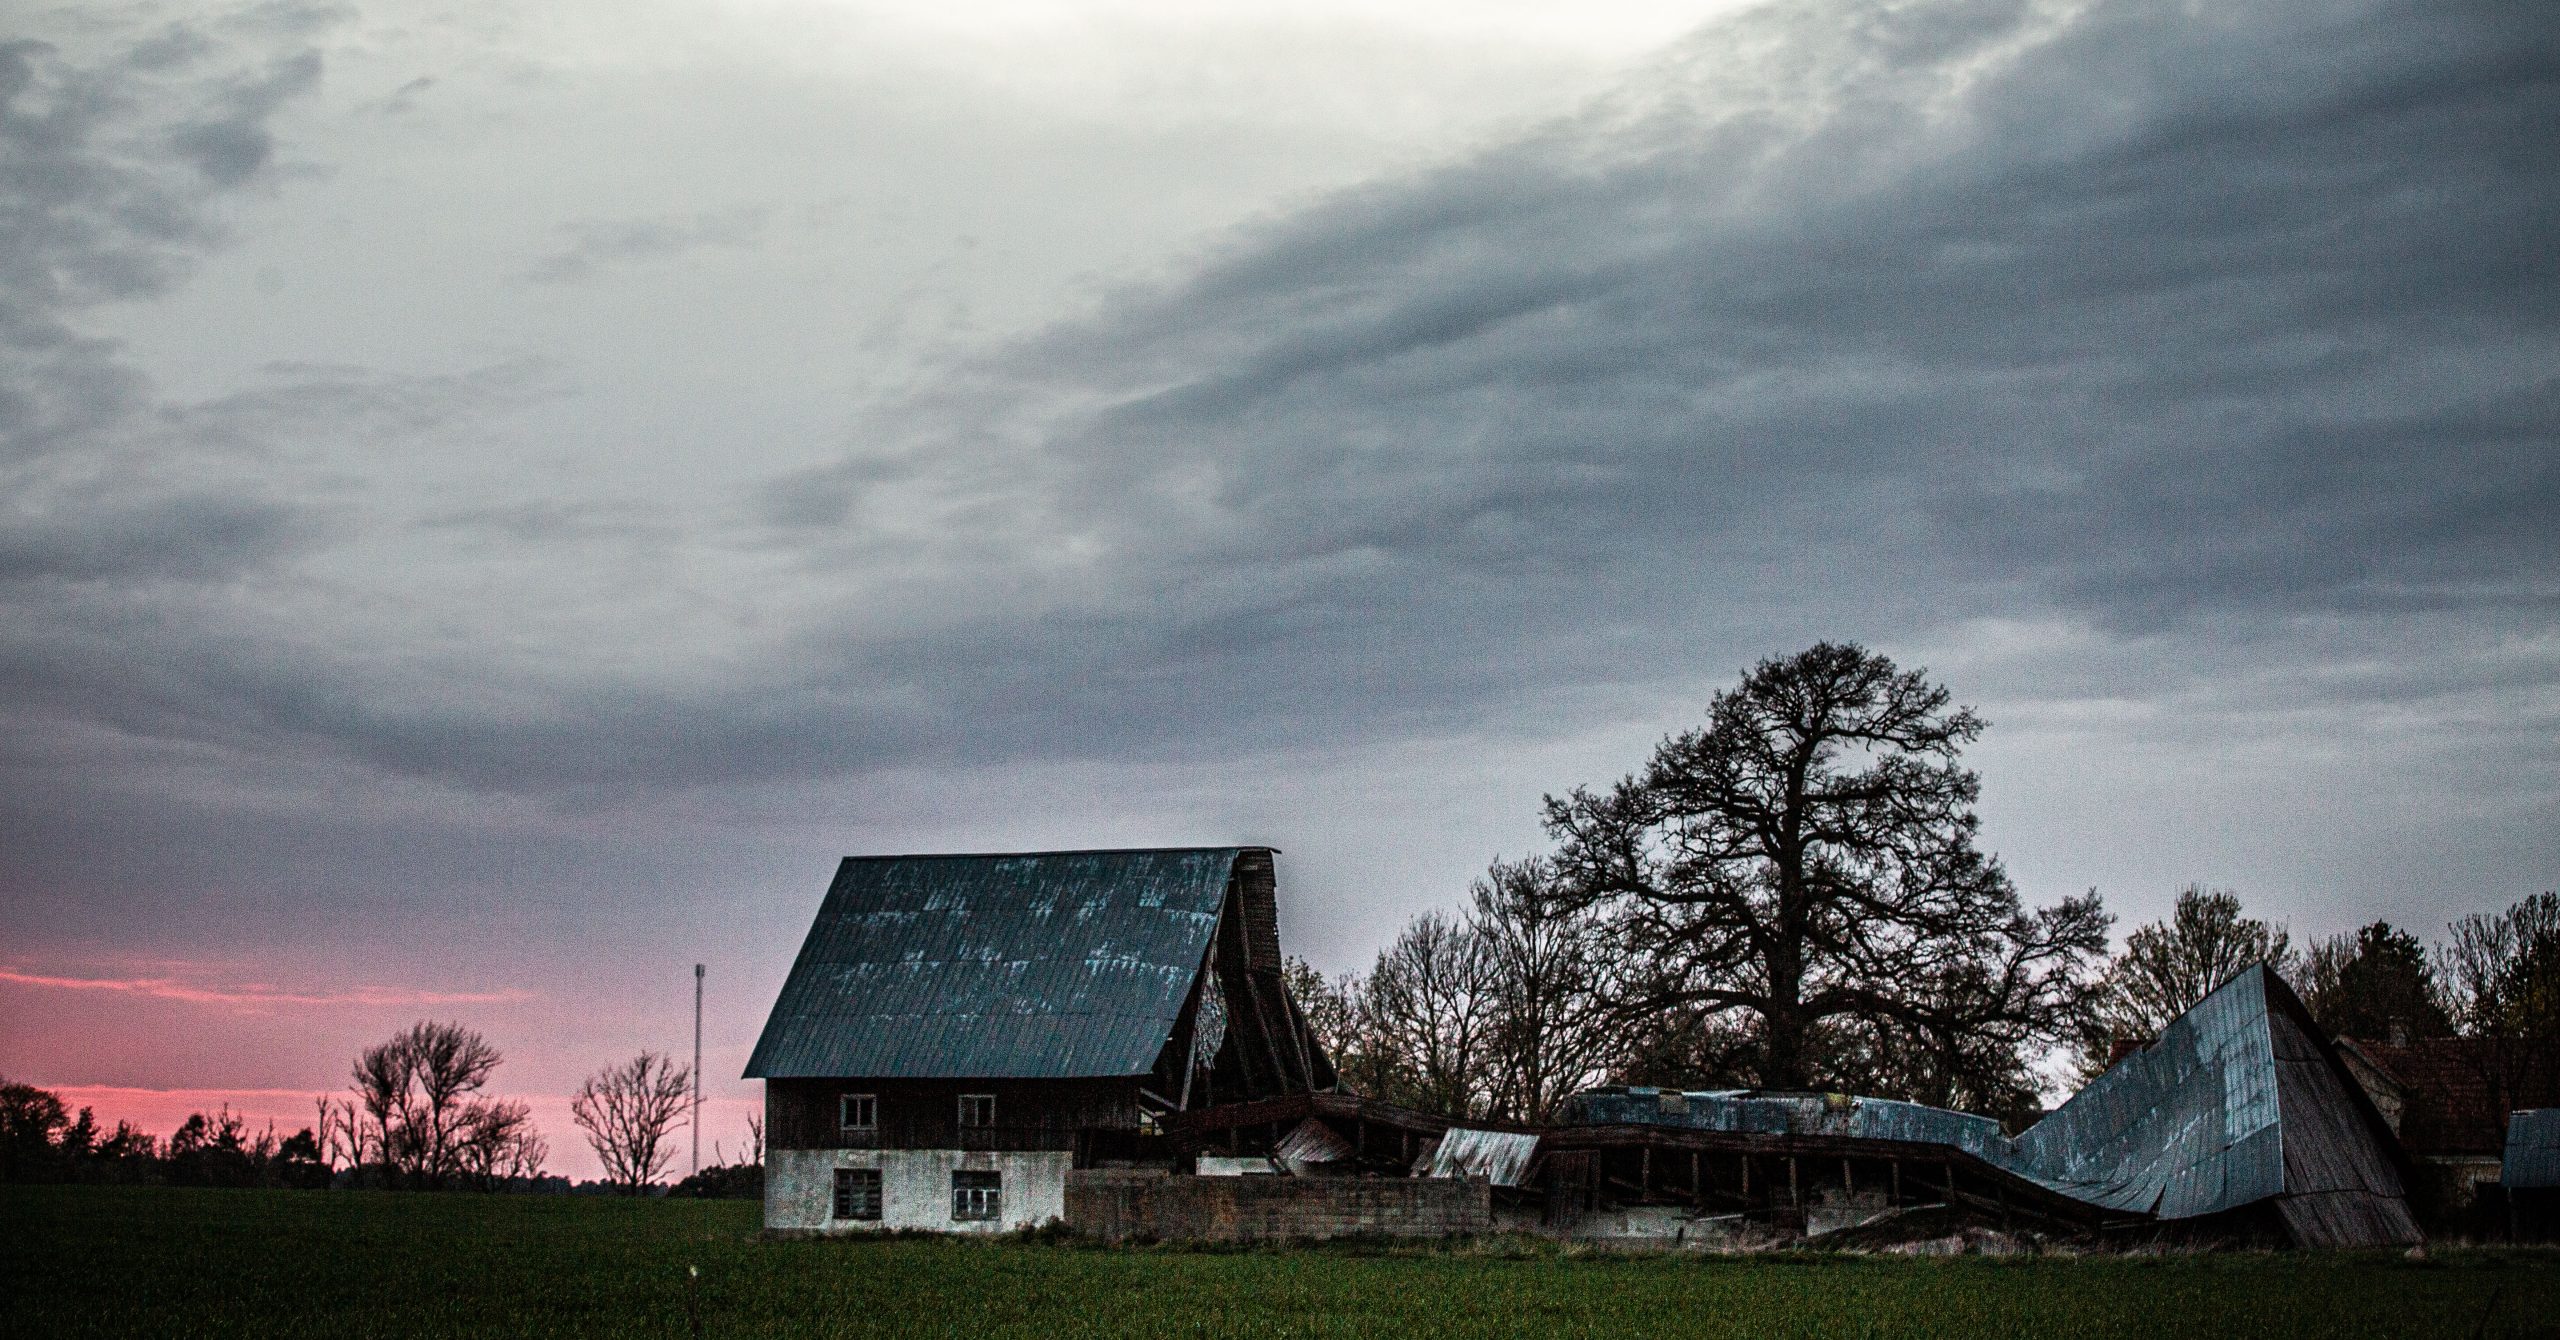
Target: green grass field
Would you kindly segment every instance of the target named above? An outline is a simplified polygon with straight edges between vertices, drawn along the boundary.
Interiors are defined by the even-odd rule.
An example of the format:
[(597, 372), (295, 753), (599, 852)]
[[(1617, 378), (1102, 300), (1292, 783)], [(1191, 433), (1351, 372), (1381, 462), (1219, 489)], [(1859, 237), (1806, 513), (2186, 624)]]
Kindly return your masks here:
[(1208, 1252), (920, 1239), (855, 1242), (759, 1242), (752, 1203), (112, 1188), (0, 1187), (0, 1331), (10, 1336), (686, 1336), (687, 1266), (700, 1268), (699, 1309), (705, 1336), (1343, 1335), (1415, 1340), (1441, 1336), (1998, 1336), (2504, 1336), (2560, 1334), (2560, 1254), (2525, 1251), (2451, 1251), (2420, 1262), (2393, 1255), (2242, 1255), (2076, 1259), (1616, 1256), (1514, 1244), (1441, 1249)]

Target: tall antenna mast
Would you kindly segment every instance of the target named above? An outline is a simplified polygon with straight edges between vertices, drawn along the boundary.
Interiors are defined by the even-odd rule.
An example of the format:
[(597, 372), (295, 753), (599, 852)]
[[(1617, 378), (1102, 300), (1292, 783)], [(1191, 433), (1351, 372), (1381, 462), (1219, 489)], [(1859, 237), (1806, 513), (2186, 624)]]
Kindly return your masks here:
[(693, 1085), (691, 1124), (692, 1128), (692, 1171), (698, 1174), (700, 1170), (700, 1128), (702, 1049), (702, 1008), (705, 965), (697, 962), (695, 969), (696, 995), (694, 1016), (694, 1054), (692, 1075)]

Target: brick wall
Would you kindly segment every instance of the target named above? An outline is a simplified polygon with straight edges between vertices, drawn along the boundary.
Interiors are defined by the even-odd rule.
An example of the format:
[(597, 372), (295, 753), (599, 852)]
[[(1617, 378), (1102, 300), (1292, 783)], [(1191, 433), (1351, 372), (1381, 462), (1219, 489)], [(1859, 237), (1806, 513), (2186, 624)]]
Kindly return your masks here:
[(1134, 1238), (1231, 1242), (1319, 1239), (1352, 1236), (1438, 1237), (1488, 1232), (1492, 1225), (1490, 1186), (1484, 1179), (1364, 1178), (1310, 1178), (1275, 1176), (1190, 1176), (1108, 1169), (1071, 1172), (1065, 1189), (1066, 1224), (1077, 1232), (1106, 1240)]

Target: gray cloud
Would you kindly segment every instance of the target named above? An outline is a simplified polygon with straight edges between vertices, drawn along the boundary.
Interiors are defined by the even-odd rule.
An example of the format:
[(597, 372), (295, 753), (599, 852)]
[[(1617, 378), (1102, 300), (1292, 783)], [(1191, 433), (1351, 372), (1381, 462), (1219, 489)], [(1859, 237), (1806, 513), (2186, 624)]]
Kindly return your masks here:
[(765, 211), (753, 207), (679, 217), (581, 221), (561, 225), (559, 231), (569, 239), (566, 246), (538, 260), (524, 274), (535, 283), (554, 284), (583, 280), (605, 267), (660, 261), (707, 250), (751, 249), (761, 237), (767, 221)]
[(605, 538), (673, 538), (675, 530), (646, 507), (585, 502), (573, 503), (533, 502), (513, 505), (463, 508), (422, 517), (420, 525), (432, 529), (472, 532), (527, 545)]
[[(2369, 636), (2450, 681), (2524, 619), (2547, 619), (2559, 572), (2552, 272), (2531, 259), (2552, 208), (2553, 21), (2500, 6), (2252, 5), (2205, 26), (2174, 6), (2116, 2), (2066, 14), (2009, 4), (1766, 10), (1701, 35), (1620, 97), (1531, 140), (1431, 174), (1354, 193), (1249, 240), (1196, 277), (1015, 349), (867, 434), (863, 456), (771, 487), (762, 505), (821, 569), (877, 570), (885, 532), (989, 583), (987, 621), (950, 634), (881, 639), (871, 610), (849, 615), (837, 651), (850, 681), (915, 686), (951, 720), (1023, 748), (1109, 751), (1154, 743), (1444, 727), (1575, 682), (1689, 674), (1702, 648), (1735, 662), (1824, 632), (1920, 641), (1969, 617), (2052, 617), (2209, 640), (2233, 617), (2369, 619)], [(2412, 606), (2469, 611), (2448, 641), (2402, 646), (2389, 619)], [(924, 506), (943, 520), (911, 535), (894, 520)], [(2551, 683), (2552, 658), (2508, 671)]]
[[(267, 40), (223, 42), (187, 25), (173, 25), (94, 63), (79, 64), (42, 42), (0, 44), (0, 467), (67, 447), (85, 446), (145, 406), (148, 387), (110, 342), (76, 332), (73, 315), (102, 303), (143, 299), (167, 292), (222, 238), (219, 198), (250, 184), (272, 157), (264, 123), (283, 103), (312, 89), (320, 75), (319, 57), (297, 37), (279, 54)], [(298, 32), (309, 25), (289, 6), (274, 6), (266, 19)]]
[[(45, 628), (0, 641), (0, 680), (25, 719), (576, 807), (939, 767), (1320, 756), (1326, 749), (1565, 723), (1584, 698), (1669, 713), (1746, 662), (1826, 635), (1943, 649), (1981, 623), (2061, 624), (2102, 645), (2034, 677), (1982, 672), (2013, 707), (2130, 697), (2224, 726), (2380, 704), (2443, 723), (2429, 739), (2466, 758), (2522, 748), (2545, 778), (2560, 655), (2545, 635), (2560, 573), (2554, 274), (2533, 251), (2553, 216), (2560, 18), (2503, 4), (2244, 3), (2207, 22), (2150, 0), (1892, 6), (1854, 2), (1762, 9), (1697, 35), (1589, 110), (1468, 159), (1360, 188), (1235, 236), (1183, 278), (1108, 294), (1090, 316), (953, 365), (859, 424), (842, 462), (771, 479), (722, 516), (667, 487), (662, 509), (616, 510), (614, 484), (581, 479), (557, 496), (413, 508), (406, 525), (468, 550), (428, 575), (383, 577), (367, 543), (285, 587), (358, 585), (404, 613), (120, 600), (105, 579), (187, 567), (136, 539), (142, 502), (89, 543), (32, 531), (0, 560), (63, 588)], [(369, 445), (529, 393), (519, 386), (308, 369), (188, 413), (206, 442), (250, 443), (337, 414)], [(88, 183), (34, 213), (72, 217), (119, 193), (182, 202), (166, 225), (63, 249), (99, 261), (98, 291), (165, 284), (209, 232), (198, 196), (220, 179), (183, 155), (127, 178), (67, 152)], [(554, 283), (761, 238), (761, 213), (580, 223), (523, 277)], [(623, 544), (598, 579), (633, 601), (612, 660), (510, 581), (570, 583), (597, 539)], [(194, 552), (246, 564), (307, 532), (242, 498), (195, 497)], [(105, 379), (85, 403), (128, 406), (140, 393), (92, 346), (64, 357)]]
[(225, 578), (241, 563), (280, 552), (291, 538), (293, 509), (223, 496), (180, 496), (143, 503), (83, 509), (70, 518), (10, 516), (0, 534), (0, 583), (47, 579), (87, 580), (152, 577), (206, 580)]
[(384, 116), (400, 116), (415, 110), (421, 100), (438, 82), (434, 76), (419, 76), (405, 82), (395, 89), (378, 104), (378, 110)]
[[(1464, 163), (1359, 190), (1246, 238), (1200, 272), (978, 362), (871, 426), (862, 456), (767, 487), (755, 505), (811, 584), (850, 577), (867, 595), (744, 647), (720, 685), (571, 681), (516, 688), (503, 727), (472, 698), (326, 678), (328, 657), (206, 653), (169, 703), (241, 702), (245, 732), (292, 732), (391, 768), (499, 790), (704, 785), (860, 771), (894, 759), (1195, 753), (1468, 728), (1568, 685), (1674, 683), (1822, 633), (1923, 641), (1970, 617), (2057, 617), (2165, 636), (2248, 615), (2386, 620), (2413, 603), (2474, 614), (2428, 652), (2371, 635), (2457, 679), (2464, 659), (2551, 603), (2553, 279), (2526, 260), (2553, 178), (2524, 170), (2553, 106), (2547, 25), (2503, 7), (2257, 4), (2203, 27), (2174, 6), (2114, 2), (2071, 13), (1985, 4), (1763, 11), (1701, 35), (1590, 112)], [(751, 219), (581, 225), (548, 276), (751, 237)], [(527, 544), (566, 513), (514, 512)]]
[(171, 131), (171, 143), (181, 157), (217, 186), (230, 187), (240, 185), (269, 164), (273, 145), (265, 123), (282, 104), (310, 91), (319, 81), (322, 61), (318, 52), (306, 50), (280, 60), (252, 77), (225, 82), (203, 115), (180, 124)]

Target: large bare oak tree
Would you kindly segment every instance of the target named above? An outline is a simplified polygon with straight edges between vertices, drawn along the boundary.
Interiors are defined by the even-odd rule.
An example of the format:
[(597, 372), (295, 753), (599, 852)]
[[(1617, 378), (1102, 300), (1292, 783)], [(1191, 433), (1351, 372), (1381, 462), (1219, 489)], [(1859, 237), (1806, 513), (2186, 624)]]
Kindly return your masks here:
[(1630, 1021), (1680, 1010), (1744, 1029), (1752, 1040), (1740, 1079), (1773, 1088), (1854, 1087), (1985, 1110), (2016, 1105), (2031, 1094), (2023, 1057), (2035, 1045), (2063, 1041), (2080, 1006), (2090, 963), (2104, 951), (2108, 919), (2094, 893), (2028, 912), (1998, 861), (1976, 848), (1978, 779), (1957, 760), (1985, 723), (1925, 678), (1859, 646), (1826, 644), (1754, 667), (1738, 687), (1715, 695), (1704, 727), (1664, 739), (1644, 770), (1601, 792), (1583, 788), (1545, 802), (1559, 875), (1612, 914), (1629, 967), (1615, 1004)]

